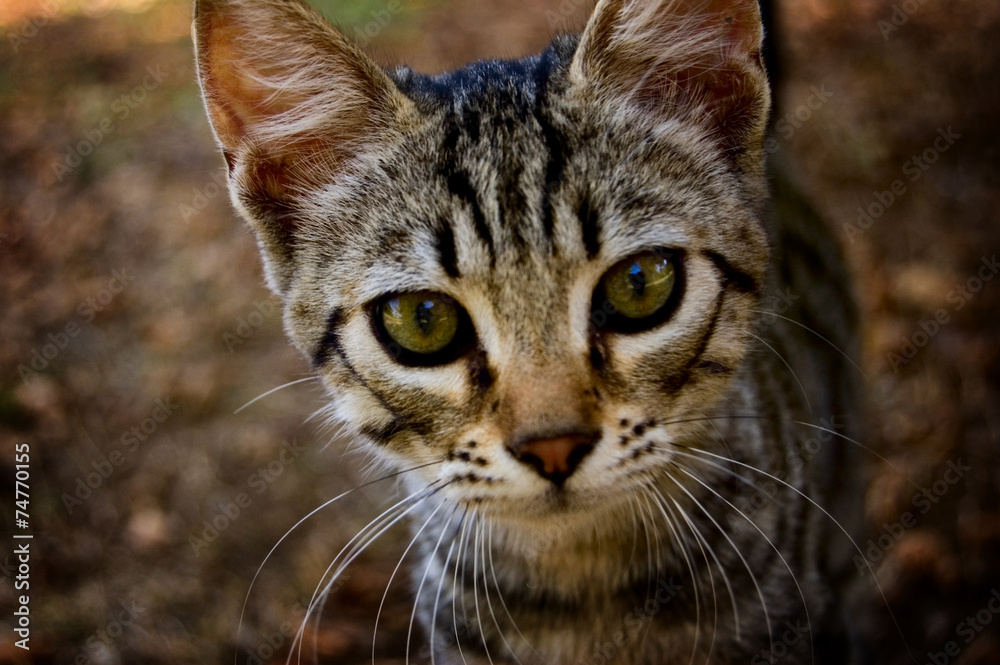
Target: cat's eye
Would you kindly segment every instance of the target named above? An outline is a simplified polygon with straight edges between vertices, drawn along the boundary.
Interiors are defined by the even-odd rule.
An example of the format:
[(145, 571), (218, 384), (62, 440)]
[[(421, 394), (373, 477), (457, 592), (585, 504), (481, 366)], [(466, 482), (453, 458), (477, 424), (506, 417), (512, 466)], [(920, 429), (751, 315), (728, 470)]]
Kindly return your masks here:
[(670, 315), (678, 302), (681, 290), (681, 256), (679, 252), (665, 249), (658, 249), (632, 255), (613, 266), (602, 278), (593, 298), (593, 321), (598, 328), (607, 328), (622, 332), (636, 332), (650, 328), (666, 320)]
[(396, 358), (405, 364), (422, 365), (442, 364), (453, 360), (466, 345), (471, 335), (471, 326), (464, 310), (455, 300), (441, 293), (424, 291), (420, 292), (393, 294), (383, 299), (376, 305), (374, 313), (376, 328), (383, 343)]

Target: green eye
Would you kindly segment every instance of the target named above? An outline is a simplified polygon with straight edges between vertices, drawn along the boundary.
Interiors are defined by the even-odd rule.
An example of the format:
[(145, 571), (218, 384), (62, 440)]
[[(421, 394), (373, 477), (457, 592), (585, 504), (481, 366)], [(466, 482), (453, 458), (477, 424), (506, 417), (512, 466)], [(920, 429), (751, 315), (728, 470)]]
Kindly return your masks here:
[(599, 327), (603, 327), (602, 320), (614, 327), (629, 331), (643, 329), (661, 321), (659, 315), (668, 316), (679, 295), (679, 254), (666, 250), (656, 250), (633, 255), (615, 265), (605, 274), (595, 295), (594, 318)]
[(376, 313), (377, 322), (387, 337), (404, 351), (421, 356), (431, 356), (445, 350), (456, 340), (462, 324), (464, 312), (454, 300), (440, 293), (426, 292), (396, 294), (382, 301)]

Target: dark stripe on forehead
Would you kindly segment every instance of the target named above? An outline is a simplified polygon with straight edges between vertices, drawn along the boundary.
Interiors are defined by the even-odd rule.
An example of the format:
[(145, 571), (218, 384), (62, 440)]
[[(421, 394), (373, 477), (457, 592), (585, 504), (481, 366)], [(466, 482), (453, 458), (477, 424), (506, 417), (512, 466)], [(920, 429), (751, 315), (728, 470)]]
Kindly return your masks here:
[(509, 230), (511, 240), (520, 246), (526, 246), (529, 235), (528, 204), (522, 186), (524, 166), (515, 151), (501, 156), (498, 172), (498, 190), (497, 194), (499, 213), (503, 221), (503, 227)]
[[(452, 195), (469, 206), (472, 214), (476, 234), (485, 245), (490, 256), (491, 265), (495, 263), (496, 252), (493, 236), (488, 226), (477, 194), (466, 171), (458, 167), (458, 145), (462, 130), (455, 112), (450, 112), (444, 117), (445, 137), (442, 146), (442, 162), (439, 173), (446, 181), (447, 188)], [(476, 124), (478, 130), (479, 116), (473, 116), (472, 119)]]
[[(555, 223), (552, 202), (553, 195), (561, 189), (566, 165), (571, 155), (571, 150), (564, 135), (552, 123), (547, 103), (549, 94), (549, 84), (553, 64), (550, 58), (544, 58), (540, 64), (536, 108), (535, 114), (548, 154), (548, 158), (542, 192), (542, 224), (545, 235), (551, 241), (553, 236)], [(552, 243), (553, 251), (556, 246)]]
[(725, 283), (726, 287), (732, 287), (741, 292), (756, 295), (760, 293), (760, 287), (755, 278), (748, 273), (737, 268), (731, 264), (721, 255), (715, 252), (706, 250), (702, 252), (703, 256), (713, 262), (721, 274)]
[(455, 278), (459, 277), (460, 275), (457, 263), (457, 255), (454, 234), (452, 229), (448, 220), (441, 220), (440, 225), (436, 231), (436, 236), (435, 238), (438, 256), (438, 260), (448, 276)]
[(592, 204), (591, 199), (589, 194), (584, 194), (578, 214), (581, 225), (582, 240), (589, 259), (593, 259), (599, 254), (600, 248), (600, 244), (599, 240), (600, 232), (599, 219), (597, 211)]
[(461, 170), (456, 169), (447, 175), (448, 188), (451, 194), (468, 205), (472, 213), (475, 233), (485, 245), (489, 254), (491, 265), (495, 263), (496, 252), (494, 240), (486, 221), (485, 216), (479, 202), (478, 196), (471, 183), (467, 173)]

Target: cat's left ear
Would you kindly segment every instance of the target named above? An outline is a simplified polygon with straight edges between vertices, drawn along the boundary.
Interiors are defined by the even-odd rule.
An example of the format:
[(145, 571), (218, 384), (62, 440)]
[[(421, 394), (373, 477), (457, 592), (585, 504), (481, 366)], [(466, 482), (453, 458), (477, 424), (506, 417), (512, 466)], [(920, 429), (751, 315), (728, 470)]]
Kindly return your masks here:
[(297, 203), (316, 189), (337, 181), (357, 158), (389, 142), (416, 110), (382, 69), (310, 7), (296, 0), (197, 0), (193, 26), (198, 72), (209, 118), (229, 166), (231, 186), (236, 204), (255, 230), (263, 252), (269, 281), (280, 293), (286, 290), (293, 271), (296, 241), (306, 232), (297, 213)]
[(760, 152), (770, 106), (769, 88), (761, 54), (763, 31), (758, 0), (600, 0), (585, 30), (570, 69), (572, 84), (614, 109), (651, 115), (658, 122), (679, 119), (700, 125), (738, 165), (755, 172), (761, 168)]

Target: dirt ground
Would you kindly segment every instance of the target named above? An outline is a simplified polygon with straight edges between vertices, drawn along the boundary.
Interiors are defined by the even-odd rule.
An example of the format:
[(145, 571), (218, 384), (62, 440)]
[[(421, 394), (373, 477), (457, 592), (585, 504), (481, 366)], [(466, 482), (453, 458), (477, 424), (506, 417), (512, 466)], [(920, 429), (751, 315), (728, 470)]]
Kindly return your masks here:
[[(0, 11), (0, 500), (0, 663), (284, 663), (291, 633), (333, 556), (396, 496), (391, 481), (360, 489), (305, 521), (267, 555), (301, 517), (365, 479), (364, 458), (310, 418), (324, 400), (314, 381), (301, 381), (240, 409), (257, 396), (311, 374), (284, 338), (276, 303), (265, 288), (254, 242), (223, 194), (224, 168), (206, 123), (193, 77), (188, 2), (167, 0), (8, 1)], [(780, 25), (783, 80), (773, 150), (792, 163), (802, 186), (840, 235), (855, 271), (866, 326), (862, 364), (871, 405), (872, 481), (866, 497), (873, 564), (886, 598), (864, 619), (881, 638), (873, 663), (1000, 663), (1000, 619), (988, 607), (1000, 587), (1000, 345), (998, 341), (1000, 225), (1000, 4), (972, 0), (789, 0)], [(373, 50), (385, 63), (405, 61), (424, 71), (441, 70), (473, 58), (518, 56), (540, 49), (555, 29), (581, 24), (590, 4), (583, 0), (406, 0), (384, 28), (378, 22), (390, 2), (330, 2), (326, 13), (373, 36)], [(407, 539), (402, 526), (390, 531), (351, 566), (317, 624), (307, 629), (305, 662), (388, 665), (405, 661), (412, 597), (403, 571), (394, 578), (376, 629), (376, 614)], [(19, 575), (15, 549), (30, 541), (30, 653), (14, 647)], [(15, 455), (30, 450), (28, 529), (16, 522)], [(414, 636), (410, 662), (422, 662), (419, 637)]]

